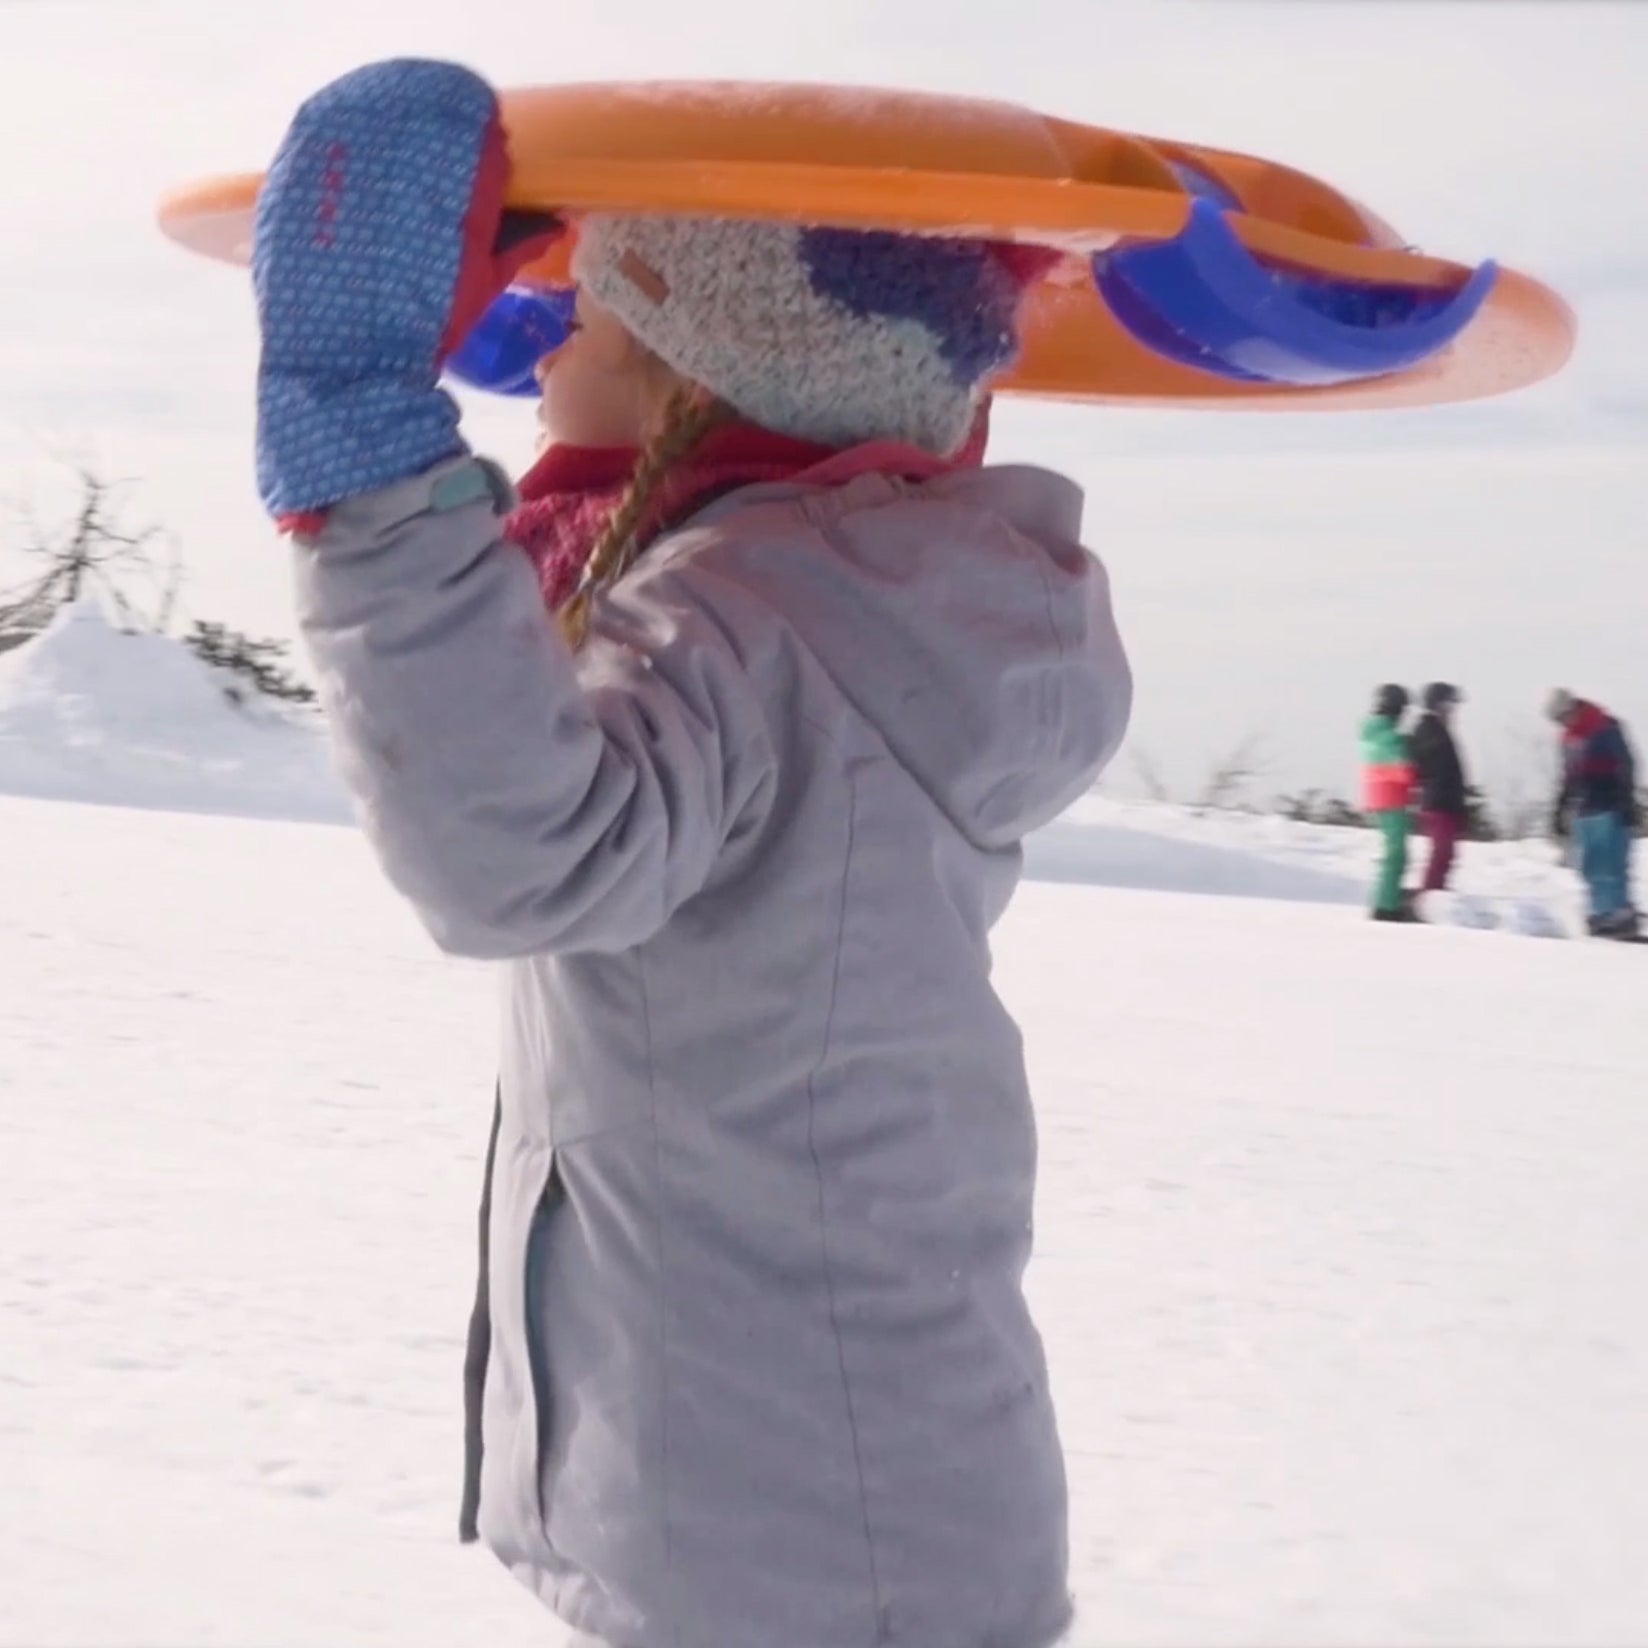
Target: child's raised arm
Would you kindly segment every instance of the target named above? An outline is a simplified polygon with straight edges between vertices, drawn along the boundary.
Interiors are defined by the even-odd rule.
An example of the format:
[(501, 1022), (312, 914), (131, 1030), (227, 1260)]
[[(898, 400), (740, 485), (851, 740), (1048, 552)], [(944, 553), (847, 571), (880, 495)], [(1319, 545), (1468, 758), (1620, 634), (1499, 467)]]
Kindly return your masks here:
[(298, 537), (299, 601), (349, 783), (384, 867), (447, 949), (479, 957), (632, 945), (705, 881), (733, 821), (760, 790), (770, 756), (759, 706), (730, 649), (689, 604), (660, 591), (654, 627), (663, 643), (697, 623), (706, 643), (609, 657), (599, 690), (581, 688), (524, 557), (501, 541), (496, 477), (471, 457), (457, 433), (457, 407), (438, 385), (442, 362), (512, 276), (561, 230), (557, 222), (504, 211), (509, 162), (496, 97), (482, 79), (453, 64), (397, 59), (346, 74), (306, 102), (289, 128), (259, 196), (253, 266), (262, 343), (258, 382), (258, 475), (265, 507)]
[(386, 874), (413, 903), (443, 949), (473, 957), (509, 957), (560, 948), (618, 949), (648, 938), (706, 880), (734, 824), (754, 814), (770, 792), (773, 761), (762, 704), (722, 635), (667, 574), (648, 580), (649, 646), (622, 648), (596, 639), (589, 664), (601, 679), (587, 692), (575, 676), (573, 658), (545, 613), (536, 575), (523, 554), (501, 541), (489, 467), (460, 457), (427, 474), (333, 508), (318, 539), (297, 546), (300, 611), (345, 777)]

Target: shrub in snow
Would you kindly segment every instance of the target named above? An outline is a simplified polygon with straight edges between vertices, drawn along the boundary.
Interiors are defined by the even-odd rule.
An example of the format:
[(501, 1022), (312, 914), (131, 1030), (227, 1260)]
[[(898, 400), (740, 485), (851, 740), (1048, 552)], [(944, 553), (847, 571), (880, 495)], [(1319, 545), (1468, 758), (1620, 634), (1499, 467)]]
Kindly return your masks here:
[[(183, 642), (204, 663), (245, 680), (258, 693), (278, 700), (307, 704), (315, 701), (315, 691), (289, 673), (285, 666), (286, 644), (270, 640), (257, 640), (219, 623), (196, 621)], [(236, 685), (224, 687), (231, 699), (239, 703), (244, 695)]]
[(1281, 817), (1296, 822), (1334, 827), (1367, 828), (1368, 821), (1362, 812), (1348, 801), (1315, 789), (1308, 789), (1297, 795), (1278, 797), (1273, 810)]

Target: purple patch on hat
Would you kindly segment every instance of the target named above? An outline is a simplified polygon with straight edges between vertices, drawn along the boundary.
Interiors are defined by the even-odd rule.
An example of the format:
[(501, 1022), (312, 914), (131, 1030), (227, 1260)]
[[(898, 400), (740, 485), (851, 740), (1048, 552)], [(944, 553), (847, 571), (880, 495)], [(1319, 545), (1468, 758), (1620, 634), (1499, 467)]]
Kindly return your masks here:
[(958, 384), (970, 389), (1012, 358), (1020, 288), (986, 245), (979, 241), (814, 227), (801, 230), (798, 253), (814, 290), (862, 319), (872, 316), (916, 322), (932, 335), (939, 355)]

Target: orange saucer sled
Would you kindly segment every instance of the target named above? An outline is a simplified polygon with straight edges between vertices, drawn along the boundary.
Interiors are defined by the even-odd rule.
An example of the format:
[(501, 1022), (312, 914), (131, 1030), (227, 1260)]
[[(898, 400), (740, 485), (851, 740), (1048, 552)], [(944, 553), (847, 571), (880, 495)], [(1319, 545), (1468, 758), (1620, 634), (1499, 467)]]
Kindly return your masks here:
[[(1552, 376), (1571, 354), (1576, 323), (1562, 298), (1530, 277), (1490, 264), (1472, 268), (1417, 254), (1369, 210), (1306, 174), (1246, 155), (1077, 124), (992, 102), (895, 91), (736, 83), (551, 85), (500, 94), (514, 165), (508, 205), (576, 217), (589, 210), (786, 220), (815, 225), (1014, 240), (1064, 252), (1028, 296), (1021, 358), (997, 390), (1106, 403), (1300, 410), (1430, 405), (1502, 395)], [(169, 195), (158, 211), (162, 231), (187, 248), (231, 263), (249, 263), (258, 174), (200, 180)], [(566, 241), (521, 280), (547, 290), (568, 285)]]

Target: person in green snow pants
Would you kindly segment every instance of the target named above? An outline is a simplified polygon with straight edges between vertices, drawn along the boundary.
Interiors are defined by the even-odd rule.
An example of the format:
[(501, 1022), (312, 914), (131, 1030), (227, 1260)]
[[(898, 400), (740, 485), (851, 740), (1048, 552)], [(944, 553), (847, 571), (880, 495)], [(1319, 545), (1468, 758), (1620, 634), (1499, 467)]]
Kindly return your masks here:
[(1408, 860), (1408, 842), (1411, 830), (1412, 816), (1408, 808), (1379, 809), (1373, 814), (1376, 827), (1381, 834), (1383, 846), (1375, 887), (1374, 913), (1387, 916), (1405, 911), (1404, 879)]
[(1361, 727), (1361, 751), (1363, 767), (1363, 807), (1382, 836), (1383, 849), (1371, 915), (1377, 920), (1410, 921), (1418, 919), (1404, 890), (1414, 777), (1409, 741), (1400, 726), (1409, 704), (1409, 693), (1400, 685), (1386, 684), (1377, 691), (1373, 712)]

